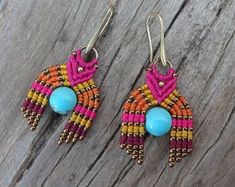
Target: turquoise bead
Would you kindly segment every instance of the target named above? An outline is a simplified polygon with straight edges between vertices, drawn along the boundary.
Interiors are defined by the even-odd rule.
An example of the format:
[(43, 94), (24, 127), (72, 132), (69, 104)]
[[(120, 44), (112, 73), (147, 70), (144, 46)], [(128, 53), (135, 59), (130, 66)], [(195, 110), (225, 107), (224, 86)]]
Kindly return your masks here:
[(71, 88), (67, 87), (58, 87), (60, 88), (56, 88), (52, 93), (49, 99), (49, 102), (51, 107), (56, 113), (63, 114), (67, 114), (67, 112), (71, 111), (76, 106), (77, 102), (77, 98), (75, 93)]
[(146, 118), (146, 122), (145, 124), (147, 132), (154, 136), (161, 136), (166, 134), (171, 128), (172, 123), (172, 119), (170, 114), (166, 109), (159, 107), (154, 107), (147, 111)]

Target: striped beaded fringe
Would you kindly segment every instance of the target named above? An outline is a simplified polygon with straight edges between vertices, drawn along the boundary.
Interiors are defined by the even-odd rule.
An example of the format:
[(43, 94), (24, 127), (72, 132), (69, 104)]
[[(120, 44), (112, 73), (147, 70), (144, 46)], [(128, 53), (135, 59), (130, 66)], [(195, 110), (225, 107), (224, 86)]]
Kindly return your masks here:
[(66, 125), (65, 124), (64, 130), (61, 135), (58, 141), (58, 144), (62, 144), (64, 142), (68, 143), (72, 141), (72, 142), (76, 142), (78, 139), (81, 140), (86, 136), (88, 130), (91, 126), (91, 121), (96, 117), (96, 113), (99, 106), (100, 101), (99, 100), (99, 93), (97, 88), (93, 80), (89, 80), (88, 82), (82, 83), (77, 86), (76, 89), (78, 89), (78, 98), (79, 102)]
[(170, 94), (168, 98), (164, 100), (161, 104), (161, 106), (169, 110), (172, 115), (173, 120), (172, 125), (171, 132), (170, 130), (169, 151), (169, 166), (172, 167), (175, 165), (175, 162), (178, 162), (184, 157), (188, 154), (192, 152), (192, 127), (193, 129), (192, 122), (192, 113), (190, 107), (184, 97), (176, 90), (171, 94)]
[(24, 116), (27, 120), (31, 130), (35, 130), (37, 126), (39, 121), (45, 110), (49, 97), (51, 94), (54, 88), (60, 86), (64, 85), (65, 86), (70, 86), (66, 70), (66, 66), (67, 65), (63, 64), (61, 65), (53, 66), (43, 71), (39, 76), (33, 83), (27, 95), (25, 100), (22, 105), (21, 109), (24, 114)]
[(152, 106), (157, 104), (150, 91), (147, 86), (148, 85), (144, 85), (131, 93), (131, 95), (128, 99), (123, 108), (122, 121), (120, 142), (120, 146), (123, 150), (124, 148), (128, 154), (131, 155), (132, 159), (136, 160), (138, 164), (142, 164), (143, 163), (144, 155), (144, 140), (145, 130), (144, 126), (145, 118), (145, 114), (148, 108)]

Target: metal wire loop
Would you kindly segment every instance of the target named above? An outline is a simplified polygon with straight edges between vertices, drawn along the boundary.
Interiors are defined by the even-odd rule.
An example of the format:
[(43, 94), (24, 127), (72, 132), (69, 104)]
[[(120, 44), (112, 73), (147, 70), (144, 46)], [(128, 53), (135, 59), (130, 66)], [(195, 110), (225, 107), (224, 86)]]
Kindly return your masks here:
[[(97, 59), (98, 58), (98, 54), (97, 50), (93, 47), (91, 50), (92, 53), (92, 50), (95, 54), (95, 58)], [(85, 46), (81, 48), (81, 52), (82, 51), (85, 49), (87, 49), (87, 46)]]
[(164, 43), (164, 27), (162, 17), (156, 12), (151, 13), (147, 18), (146, 25), (146, 26), (149, 43), (150, 55), (150, 63), (153, 63), (153, 51), (151, 35), (150, 30), (149, 24), (149, 20), (154, 17), (157, 17), (159, 19), (160, 25), (160, 54), (161, 64), (162, 62), (163, 66), (166, 66), (168, 64), (172, 65), (166, 60), (165, 48)]

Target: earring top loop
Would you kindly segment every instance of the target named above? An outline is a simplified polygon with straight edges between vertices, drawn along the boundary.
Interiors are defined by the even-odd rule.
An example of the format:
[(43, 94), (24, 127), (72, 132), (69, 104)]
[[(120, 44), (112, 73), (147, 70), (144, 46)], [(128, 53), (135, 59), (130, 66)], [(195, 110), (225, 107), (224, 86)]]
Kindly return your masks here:
[(166, 59), (165, 49), (164, 42), (164, 27), (162, 17), (156, 12), (151, 13), (147, 18), (146, 25), (146, 26), (149, 43), (150, 55), (150, 63), (153, 63), (153, 51), (151, 35), (149, 25), (149, 20), (153, 17), (157, 17), (159, 19), (160, 25), (160, 58), (163, 65), (164, 66), (165, 66), (169, 63)]
[[(98, 59), (98, 55), (99, 56), (97, 51), (94, 47), (91, 49), (91, 53), (93, 51), (95, 55), (95, 58)], [(81, 52), (82, 51), (87, 49), (87, 46), (85, 46), (81, 48)]]

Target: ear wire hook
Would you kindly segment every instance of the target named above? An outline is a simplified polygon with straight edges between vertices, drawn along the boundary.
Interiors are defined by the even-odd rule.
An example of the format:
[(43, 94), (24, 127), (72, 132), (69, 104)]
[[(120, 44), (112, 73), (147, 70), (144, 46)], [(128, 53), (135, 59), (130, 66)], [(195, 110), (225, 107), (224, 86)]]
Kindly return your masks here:
[(153, 52), (152, 41), (150, 31), (149, 24), (149, 20), (153, 17), (157, 17), (159, 18), (160, 26), (161, 27), (160, 30), (160, 58), (163, 65), (164, 66), (166, 66), (168, 62), (169, 63), (166, 59), (165, 49), (164, 42), (164, 29), (162, 17), (161, 17), (158, 13), (154, 12), (150, 14), (147, 19), (146, 24), (147, 33), (149, 42), (150, 56), (150, 63), (153, 63)]
[(87, 46), (85, 50), (85, 53), (83, 57), (85, 60), (88, 59), (90, 53), (93, 49), (95, 44), (99, 38), (103, 34), (105, 29), (106, 29), (110, 22), (113, 15), (113, 10), (114, 10), (113, 6), (110, 6), (110, 7), (107, 12), (100, 25), (93, 36), (92, 37)]

